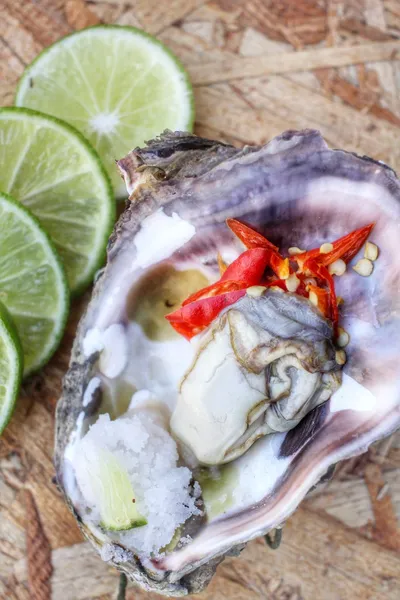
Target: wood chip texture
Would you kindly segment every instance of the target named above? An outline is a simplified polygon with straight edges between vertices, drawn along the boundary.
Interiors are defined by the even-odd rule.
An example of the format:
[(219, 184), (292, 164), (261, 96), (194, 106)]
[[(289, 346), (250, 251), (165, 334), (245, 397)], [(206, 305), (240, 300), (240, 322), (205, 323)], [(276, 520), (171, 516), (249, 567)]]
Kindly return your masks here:
[[(188, 69), (194, 85), (196, 104), (196, 133), (238, 145), (264, 143), (283, 130), (308, 127), (320, 129), (329, 144), (384, 161), (400, 172), (400, 0), (2, 0), (0, 11), (0, 106), (12, 105), (16, 84), (24, 69), (39, 52), (67, 33), (102, 22), (141, 27), (168, 45)], [(282, 545), (276, 552), (269, 549), (261, 539), (251, 542), (239, 559), (229, 558), (219, 568), (208, 589), (199, 597), (205, 600), (398, 600), (400, 585), (400, 436), (396, 435), (370, 449), (368, 453), (340, 464), (332, 481), (312, 493), (285, 526)], [(25, 383), (14, 416), (0, 440), (0, 598), (6, 600), (110, 600), (117, 595), (119, 574), (101, 561), (83, 539), (55, 484), (52, 460), (55, 407), (77, 323), (90, 293), (74, 304), (61, 348), (46, 368)], [(161, 597), (128, 587), (127, 600), (155, 600)]]
[(39, 513), (32, 493), (28, 490), (25, 491), (26, 513), (26, 551), (28, 570), (28, 580), (29, 590), (32, 600), (50, 600), (51, 596), (51, 587), (50, 578), (52, 573), (51, 556), (51, 549), (49, 543), (42, 526)]

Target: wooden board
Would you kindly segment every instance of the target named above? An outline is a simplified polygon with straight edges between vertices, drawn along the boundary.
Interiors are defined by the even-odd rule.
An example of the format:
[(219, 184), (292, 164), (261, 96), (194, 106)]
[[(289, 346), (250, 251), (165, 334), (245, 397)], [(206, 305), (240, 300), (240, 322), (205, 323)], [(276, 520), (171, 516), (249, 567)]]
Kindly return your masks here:
[[(263, 143), (286, 128), (319, 128), (330, 144), (380, 159), (400, 171), (400, 2), (396, 0), (213, 0), (34, 0), (2, 0), (0, 19), (0, 105), (11, 105), (15, 86), (26, 64), (43, 48), (73, 30), (100, 22), (136, 25), (158, 36), (179, 56), (189, 70), (196, 89), (197, 133), (231, 142), (237, 145)], [(340, 465), (334, 481), (311, 495), (286, 525), (281, 549), (274, 553), (260, 540), (250, 543), (240, 559), (228, 559), (220, 567), (208, 590), (200, 596), (204, 600), (260, 600), (371, 600), (399, 598), (400, 534), (396, 519), (400, 516), (400, 439), (394, 435), (360, 457)], [(117, 593), (118, 574), (101, 561), (84, 542), (53, 481), (52, 453), (55, 408), (77, 321), (89, 297), (89, 293), (73, 306), (68, 328), (59, 352), (45, 369), (24, 384), (16, 412), (0, 443), (0, 597), (4, 599), (109, 600)], [(160, 597), (131, 589), (127, 592), (129, 600), (154, 600)]]

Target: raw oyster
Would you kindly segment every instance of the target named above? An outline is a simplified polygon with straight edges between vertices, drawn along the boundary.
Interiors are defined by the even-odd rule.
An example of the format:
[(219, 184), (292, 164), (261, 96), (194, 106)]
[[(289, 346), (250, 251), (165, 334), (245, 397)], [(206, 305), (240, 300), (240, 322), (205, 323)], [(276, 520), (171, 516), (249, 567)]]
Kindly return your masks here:
[[(220, 465), (240, 457), (263, 435), (291, 430), (314, 408), (327, 400), (340, 387), (341, 375), (335, 356), (332, 326), (307, 299), (280, 291), (270, 291), (255, 298), (247, 295), (235, 303), (234, 307), (223, 314), (201, 342), (199, 350), (193, 363), (183, 377), (177, 403), (171, 418), (171, 429), (174, 435), (189, 447), (201, 464)], [(297, 320), (292, 319), (295, 311)]]
[[(87, 311), (80, 323), (57, 412), (56, 465), (58, 481), (85, 534), (102, 556), (143, 587), (172, 597), (202, 591), (225, 554), (239, 552), (244, 543), (284, 523), (310, 489), (336, 461), (364, 452), (370, 444), (400, 427), (400, 261), (397, 254), (400, 226), (400, 185), (394, 173), (385, 165), (328, 147), (317, 131), (286, 132), (261, 148), (249, 147), (239, 150), (224, 144), (181, 133), (168, 133), (118, 162), (131, 198), (110, 239), (107, 266), (98, 279)], [(104, 528), (77, 480), (76, 463), (87, 458), (78, 452), (89, 428), (93, 442), (127, 460), (145, 461), (149, 444), (149, 475), (162, 453), (164, 434), (173, 442), (167, 424), (176, 406), (180, 381), (196, 360), (197, 344), (206, 343), (206, 336), (191, 344), (175, 333), (163, 317), (190, 294), (218, 277), (217, 252), (229, 264), (241, 250), (224, 223), (229, 216), (248, 222), (279, 246), (310, 248), (336, 238), (370, 222), (375, 222), (373, 240), (379, 248), (379, 258), (370, 277), (362, 278), (351, 269), (337, 283), (338, 293), (345, 299), (340, 322), (351, 337), (341, 383), (337, 390), (339, 372), (333, 368), (328, 333), (314, 340), (310, 354), (321, 358), (305, 397), (310, 397), (312, 389), (323, 390), (306, 414), (294, 419), (290, 430), (262, 415), (263, 437), (245, 445), (234, 460), (210, 469), (197, 461), (192, 448), (168, 449), (166, 476), (158, 475), (171, 502), (181, 503), (174, 539), (155, 552), (146, 553), (137, 535), (141, 528), (117, 532)], [(255, 313), (242, 304), (261, 306), (262, 298), (251, 300), (246, 295), (212, 327), (222, 327)], [(135, 491), (139, 514), (149, 522), (142, 530), (158, 535), (157, 524), (141, 499), (147, 490)], [(240, 335), (240, 351), (259, 349), (260, 323), (256, 323), (257, 337)], [(222, 450), (240, 447), (244, 419)], [(287, 386), (287, 379), (275, 364), (268, 382)], [(160, 498), (153, 499), (169, 524), (174, 516)], [(264, 368), (266, 358), (257, 352), (252, 357)], [(296, 340), (296, 353), (300, 355), (298, 335), (291, 334)], [(172, 489), (175, 476), (180, 489)], [(144, 475), (148, 487), (155, 483)], [(294, 294), (289, 302), (299, 302)]]

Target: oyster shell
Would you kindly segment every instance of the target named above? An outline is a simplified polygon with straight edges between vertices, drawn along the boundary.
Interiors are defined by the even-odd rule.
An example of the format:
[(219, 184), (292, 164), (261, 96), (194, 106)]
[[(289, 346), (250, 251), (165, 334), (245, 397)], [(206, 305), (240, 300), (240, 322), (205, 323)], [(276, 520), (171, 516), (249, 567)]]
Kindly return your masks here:
[[(240, 149), (187, 134), (167, 132), (118, 162), (131, 198), (109, 241), (107, 266), (97, 281), (89, 307), (78, 328), (69, 370), (65, 378), (63, 395), (58, 404), (55, 461), (58, 481), (83, 531), (104, 558), (144, 588), (175, 597), (202, 590), (225, 555), (239, 552), (246, 542), (282, 524), (331, 465), (344, 458), (364, 452), (370, 444), (400, 427), (400, 261), (397, 254), (400, 226), (400, 185), (393, 171), (385, 165), (341, 151), (330, 150), (317, 131), (286, 132), (265, 146)], [(336, 282), (338, 293), (346, 299), (341, 311), (341, 323), (351, 337), (341, 386), (327, 401), (323, 394), (291, 423), (291, 429), (262, 416), (263, 434), (274, 431), (255, 442), (251, 434), (235, 460), (214, 470), (205, 468), (182, 446), (180, 460), (190, 467), (202, 490), (196, 505), (206, 513), (203, 517), (195, 514), (180, 525), (179, 536), (190, 543), (169, 546), (161, 556), (144, 556), (127, 546), (123, 535), (107, 532), (92, 522), (77, 485), (74, 464), (77, 445), (101, 412), (116, 418), (126, 410), (158, 414), (160, 423), (174, 411), (180, 381), (196, 358), (196, 347), (174, 334), (163, 317), (191, 293), (217, 277), (217, 251), (229, 263), (241, 250), (223, 223), (230, 216), (250, 223), (279, 246), (314, 247), (372, 221), (376, 222), (373, 239), (380, 251), (372, 276), (364, 279), (351, 270)], [(324, 375), (331, 374), (329, 397), (336, 387), (329, 343), (319, 351), (323, 358), (317, 377), (307, 383), (312, 391)], [(222, 316), (217, 327), (231, 320), (238, 330), (238, 319), (249, 314), (240, 303)], [(260, 347), (245, 335), (237, 340), (242, 352)], [(234, 443), (222, 449), (239, 447), (244, 428), (236, 427)], [(266, 359), (257, 352), (251, 357), (265, 367)], [(280, 372), (282, 386), (286, 378), (275, 364), (273, 376)], [(241, 303), (262, 305), (247, 297)], [(191, 498), (199, 497), (194, 485), (190, 490)]]

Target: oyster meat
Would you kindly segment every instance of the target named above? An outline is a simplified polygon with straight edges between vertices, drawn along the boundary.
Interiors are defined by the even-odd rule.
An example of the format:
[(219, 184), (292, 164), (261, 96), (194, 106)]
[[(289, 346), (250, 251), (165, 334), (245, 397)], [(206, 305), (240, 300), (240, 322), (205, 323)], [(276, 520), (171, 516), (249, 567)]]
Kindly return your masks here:
[[(91, 301), (79, 325), (57, 412), (55, 463), (59, 484), (82, 530), (104, 560), (117, 567), (141, 587), (174, 597), (199, 592), (206, 586), (224, 555), (239, 553), (246, 542), (283, 524), (308, 492), (337, 461), (365, 452), (369, 445), (400, 427), (400, 264), (398, 245), (400, 230), (400, 184), (394, 172), (386, 165), (342, 151), (329, 149), (317, 131), (287, 131), (262, 147), (238, 148), (187, 134), (168, 132), (117, 162), (131, 197), (109, 241), (107, 265), (97, 279)], [(177, 333), (165, 317), (180, 308), (187, 297), (219, 279), (221, 265), (230, 264), (242, 254), (243, 247), (224, 222), (233, 218), (250, 225), (278, 247), (317, 248), (368, 224), (375, 223), (367, 255), (377, 259), (364, 278), (349, 265), (343, 276), (335, 278), (336, 291), (345, 301), (339, 306), (339, 322), (349, 342), (344, 351), (338, 348), (334, 325), (316, 306), (296, 292), (258, 286), (238, 291), (201, 332), (189, 341)]]
[[(256, 298), (247, 295), (236, 302), (233, 308), (224, 313), (201, 342), (198, 354), (181, 382), (177, 403), (171, 418), (171, 429), (174, 435), (190, 448), (201, 464), (220, 465), (238, 458), (262, 435), (292, 430), (312, 409), (326, 401), (340, 387), (341, 377), (335, 357), (332, 326), (308, 301), (298, 296), (285, 294), (280, 291), (271, 291)], [(296, 320), (292, 319), (295, 310)]]

